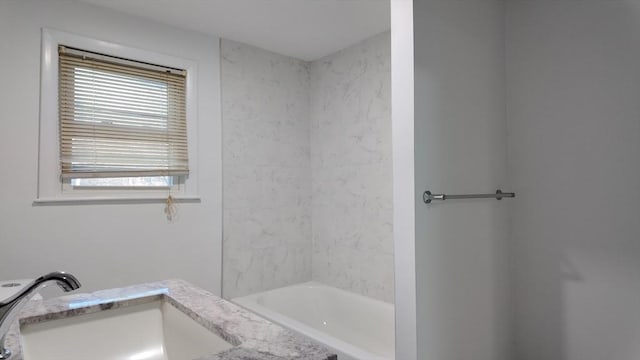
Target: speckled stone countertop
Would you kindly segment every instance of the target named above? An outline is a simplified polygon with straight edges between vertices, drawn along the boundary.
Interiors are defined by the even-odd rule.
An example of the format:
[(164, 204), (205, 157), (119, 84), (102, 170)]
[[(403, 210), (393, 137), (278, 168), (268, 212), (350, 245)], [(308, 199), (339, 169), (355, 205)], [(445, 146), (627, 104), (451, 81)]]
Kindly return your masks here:
[(23, 360), (19, 331), (20, 325), (38, 323), (68, 317), (120, 308), (156, 300), (163, 299), (235, 347), (217, 354), (208, 355), (195, 360), (281, 360), (285, 359), (332, 360), (336, 357), (326, 348), (309, 339), (268, 321), (242, 308), (181, 280), (167, 280), (124, 288), (99, 291), (94, 293), (73, 295), (42, 301), (31, 301), (23, 310), (7, 335), (5, 346), (13, 351), (12, 360)]

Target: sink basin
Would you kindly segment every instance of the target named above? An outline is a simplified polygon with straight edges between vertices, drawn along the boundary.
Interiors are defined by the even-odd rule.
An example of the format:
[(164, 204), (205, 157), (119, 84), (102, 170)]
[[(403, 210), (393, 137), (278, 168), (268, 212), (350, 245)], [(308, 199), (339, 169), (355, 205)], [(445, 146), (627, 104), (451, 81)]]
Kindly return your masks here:
[(196, 359), (205, 355), (218, 353), (229, 349), (233, 346), (189, 317), (162, 298), (135, 305), (38, 323), (21, 325), (21, 330), (24, 360), (185, 360)]

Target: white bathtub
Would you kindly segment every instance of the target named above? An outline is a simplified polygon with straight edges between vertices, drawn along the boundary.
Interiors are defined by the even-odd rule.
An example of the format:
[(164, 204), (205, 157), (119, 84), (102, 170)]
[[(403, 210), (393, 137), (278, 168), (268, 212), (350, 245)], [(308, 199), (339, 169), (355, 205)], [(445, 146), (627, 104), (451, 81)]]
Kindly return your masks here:
[(309, 282), (233, 299), (232, 301), (270, 320), (300, 333), (328, 346), (337, 352), (339, 360), (381, 360), (394, 359), (394, 306), (390, 304), (315, 282)]

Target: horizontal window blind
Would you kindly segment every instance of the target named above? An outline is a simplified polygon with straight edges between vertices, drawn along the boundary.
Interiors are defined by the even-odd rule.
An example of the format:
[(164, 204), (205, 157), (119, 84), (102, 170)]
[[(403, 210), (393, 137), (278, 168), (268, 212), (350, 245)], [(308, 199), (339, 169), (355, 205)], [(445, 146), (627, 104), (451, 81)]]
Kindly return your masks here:
[(59, 109), (61, 178), (96, 178), (154, 176), (180, 176), (189, 174), (185, 91), (186, 75), (185, 71), (132, 61), (60, 46), (59, 51)]

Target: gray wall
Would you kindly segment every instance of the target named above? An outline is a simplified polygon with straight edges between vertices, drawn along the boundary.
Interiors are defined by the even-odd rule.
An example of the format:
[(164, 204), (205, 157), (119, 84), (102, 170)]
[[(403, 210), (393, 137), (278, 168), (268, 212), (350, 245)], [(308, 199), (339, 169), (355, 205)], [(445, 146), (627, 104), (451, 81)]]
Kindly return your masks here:
[[(170, 278), (183, 278), (219, 295), (221, 286), (221, 254), (222, 234), (220, 129), (218, 39), (180, 30), (146, 20), (75, 2), (52, 0), (48, 1), (0, 1), (0, 66), (6, 70), (0, 90), (0, 166), (3, 175), (0, 189), (0, 279), (30, 278), (54, 270), (66, 270), (77, 275), (87, 291)], [(179, 204), (179, 220), (168, 224), (163, 212), (164, 202), (119, 204), (32, 206), (37, 195), (41, 33), (42, 26), (84, 36), (180, 57), (187, 56), (198, 64), (198, 75), (199, 193), (202, 203)]]
[(478, 193), (491, 192), (498, 188), (509, 189), (507, 178), (507, 130), (504, 112), (504, 8), (501, 0), (463, 1), (435, 0), (431, 1), (415, 1), (413, 5), (415, 93), (415, 252), (417, 295), (417, 359), (509, 360), (509, 299), (507, 249), (509, 200), (447, 201), (426, 206), (420, 197), (427, 188), (436, 193)]
[(512, 228), (516, 347), (518, 360), (634, 360), (640, 358), (640, 200), (640, 67), (640, 4), (632, 1), (510, 1), (507, 7), (507, 59), (509, 138), (511, 179), (519, 197), (513, 202)]

